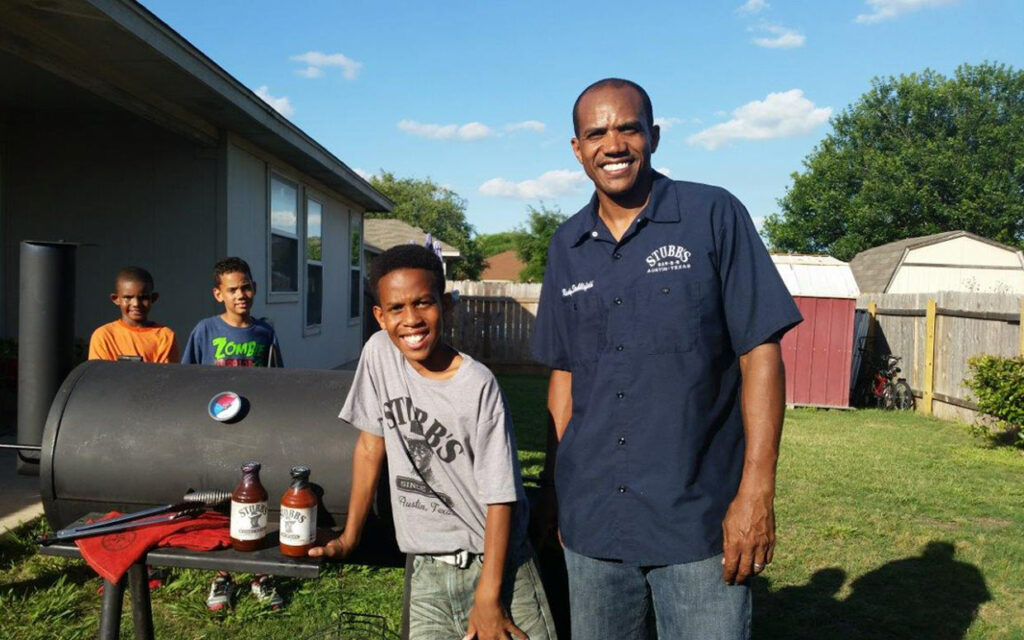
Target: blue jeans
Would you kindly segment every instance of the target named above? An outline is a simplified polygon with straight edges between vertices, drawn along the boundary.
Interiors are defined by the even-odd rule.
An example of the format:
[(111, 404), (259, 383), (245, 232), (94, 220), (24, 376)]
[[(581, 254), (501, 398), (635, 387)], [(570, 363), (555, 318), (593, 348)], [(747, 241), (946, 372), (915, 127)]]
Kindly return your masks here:
[(722, 580), (721, 555), (691, 563), (661, 566), (641, 566), (590, 558), (573, 552), (566, 547), (565, 558), (569, 579), (570, 604), (573, 638), (584, 640), (603, 638), (619, 640), (645, 640), (649, 638), (649, 617), (652, 605), (659, 640), (727, 640), (746, 639), (750, 637), (751, 595), (748, 585), (726, 585)]
[[(409, 640), (461, 640), (465, 635), (482, 564), (481, 557), (475, 558), (467, 568), (463, 569), (434, 560), (430, 556), (416, 555), (413, 562), (409, 608)], [(500, 598), (513, 623), (525, 632), (531, 640), (557, 640), (554, 625), (531, 548), (525, 560), (511, 560), (506, 567)]]

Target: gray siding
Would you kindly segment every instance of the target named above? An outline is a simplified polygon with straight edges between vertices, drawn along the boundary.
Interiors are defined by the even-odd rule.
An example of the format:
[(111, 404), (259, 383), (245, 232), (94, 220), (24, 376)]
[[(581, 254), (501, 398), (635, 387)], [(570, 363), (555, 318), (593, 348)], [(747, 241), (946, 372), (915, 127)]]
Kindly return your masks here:
[[(349, 219), (363, 214), (361, 210), (320, 188), (308, 177), (239, 141), (227, 144), (227, 254), (242, 257), (250, 264), (258, 284), (254, 315), (269, 318), (277, 330), (286, 365), (308, 368), (332, 368), (357, 358), (362, 345), (360, 322), (348, 320), (349, 286)], [(324, 280), (323, 323), (318, 332), (305, 330), (305, 265), (300, 267), (300, 294), (297, 300), (271, 302), (269, 294), (268, 205), (268, 183), (271, 169), (299, 186), (300, 228), (304, 217), (302, 207), (307, 194), (323, 204), (323, 258)]]
[(209, 283), (210, 266), (223, 250), (224, 241), (216, 229), (219, 151), (206, 149), (130, 115), (121, 113), (78, 115), (73, 112), (35, 116), (25, 112), (7, 112), (0, 138), (2, 169), (0, 232), (2, 239), (2, 335), (18, 335), (18, 248), (20, 240), (61, 240), (93, 244), (78, 249), (76, 335), (87, 340), (94, 327), (120, 316), (108, 298), (117, 269), (135, 263), (152, 271), (160, 296), (152, 317), (174, 329), (182, 344), (197, 319), (214, 312)]

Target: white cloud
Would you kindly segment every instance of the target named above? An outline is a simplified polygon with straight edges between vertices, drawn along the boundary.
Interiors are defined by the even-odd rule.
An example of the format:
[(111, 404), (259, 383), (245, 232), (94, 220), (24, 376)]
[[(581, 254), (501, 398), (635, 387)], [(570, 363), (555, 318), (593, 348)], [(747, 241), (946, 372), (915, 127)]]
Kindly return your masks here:
[(666, 167), (659, 167), (655, 169), (659, 173), (666, 176), (671, 176), (671, 172), (672, 173), (670, 169)]
[(732, 140), (745, 139), (767, 139), (789, 137), (804, 134), (827, 122), (832, 112), (832, 107), (817, 107), (805, 97), (802, 90), (794, 89), (785, 92), (771, 93), (762, 101), (752, 101), (734, 110), (732, 119), (701, 131), (686, 139), (689, 145), (699, 145), (711, 150), (717, 149)]
[(541, 133), (545, 131), (546, 126), (543, 122), (536, 120), (528, 120), (520, 122), (505, 124), (505, 130), (508, 132), (522, 131), (526, 130)]
[(437, 139), (449, 139), (455, 136), (458, 129), (458, 125), (448, 125), (426, 124), (411, 120), (403, 119), (397, 125), (399, 129), (416, 136)]
[(514, 182), (500, 178), (493, 178), (480, 185), (478, 192), (484, 195), (493, 196), (498, 196), (528, 200), (555, 198), (575, 192), (588, 181), (583, 171), (554, 170), (549, 171), (534, 179), (530, 179), (519, 182)]
[(479, 122), (472, 122), (461, 125), (453, 124), (443, 125), (417, 122), (413, 120), (403, 119), (396, 126), (401, 130), (414, 136), (445, 140), (454, 138), (464, 141), (474, 141), (493, 135), (493, 131), (485, 125)]
[(355, 167), (357, 168), (353, 168), (354, 172), (365, 180), (370, 181), (375, 175), (361, 168)]
[(653, 124), (659, 126), (662, 132), (668, 131), (670, 129), (675, 125), (684, 122), (683, 119), (674, 117), (655, 117)]
[(297, 71), (298, 74), (308, 78), (317, 78), (323, 76), (323, 67), (337, 67), (341, 69), (343, 77), (348, 80), (355, 80), (363, 64), (349, 58), (341, 53), (328, 54), (317, 51), (310, 51), (304, 54), (291, 56), (292, 61), (304, 62), (308, 65), (306, 69)]
[(285, 96), (279, 97), (275, 97), (270, 94), (268, 86), (264, 85), (258, 88), (255, 93), (259, 97), (281, 114), (286, 117), (290, 117), (295, 113), (295, 109), (291, 104), (289, 98)]
[(456, 133), (457, 138), (464, 141), (473, 141), (491, 136), (493, 132), (489, 127), (479, 122), (470, 122), (459, 127)]
[(755, 45), (765, 48), (795, 48), (803, 46), (806, 40), (804, 35), (795, 30), (778, 25), (770, 24), (766, 24), (751, 30), (772, 34), (771, 37), (757, 37), (751, 40)]
[(747, 0), (744, 4), (737, 8), (735, 12), (742, 14), (755, 14), (770, 7), (769, 3), (764, 0)]
[(861, 14), (856, 17), (855, 22), (865, 24), (872, 24), (892, 19), (908, 13), (912, 13), (921, 9), (951, 4), (958, 0), (865, 0), (872, 13)]
[(302, 69), (296, 71), (296, 74), (308, 78), (313, 79), (321, 77), (325, 74), (322, 69), (318, 67), (313, 66), (309, 66), (308, 68)]

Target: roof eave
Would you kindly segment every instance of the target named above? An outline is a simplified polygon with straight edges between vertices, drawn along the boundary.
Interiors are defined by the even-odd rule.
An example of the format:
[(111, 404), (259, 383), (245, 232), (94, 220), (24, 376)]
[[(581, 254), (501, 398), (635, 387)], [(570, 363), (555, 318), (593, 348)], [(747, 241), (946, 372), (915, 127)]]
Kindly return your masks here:
[(145, 42), (156, 51), (229, 102), (278, 141), (282, 147), (290, 147), (321, 167), (326, 175), (315, 176), (368, 211), (390, 212), (395, 204), (372, 187), (369, 183), (316, 141), (284, 117), (143, 6), (130, 0), (85, 0), (124, 29)]

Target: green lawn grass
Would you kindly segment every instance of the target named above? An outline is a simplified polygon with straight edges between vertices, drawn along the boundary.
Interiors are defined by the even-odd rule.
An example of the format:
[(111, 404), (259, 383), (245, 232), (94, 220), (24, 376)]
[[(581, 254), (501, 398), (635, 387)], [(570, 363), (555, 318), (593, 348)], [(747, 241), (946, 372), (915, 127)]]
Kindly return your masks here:
[[(1024, 577), (1024, 457), (1017, 451), (985, 448), (965, 427), (909, 414), (862, 411), (840, 412), (797, 410), (788, 412), (781, 454), (777, 508), (779, 541), (774, 563), (755, 583), (754, 638), (1024, 638)], [(353, 566), (329, 567), (320, 581), (282, 581), (289, 606), (282, 612), (264, 612), (246, 595), (230, 613), (208, 614), (203, 603), (210, 573), (177, 570), (167, 585), (152, 595), (157, 638), (319, 638), (318, 630), (343, 623), (342, 611), (383, 615), (393, 638), (400, 621), (402, 570)], [(0, 638), (95, 638), (99, 613), (98, 578), (81, 562), (38, 556), (30, 539), (45, 526), (39, 521), (0, 539)], [(545, 379), (527, 376), (501, 376), (501, 382), (512, 406), (524, 474), (537, 475), (543, 460)], [(123, 637), (132, 637), (128, 607), (122, 622)]]

